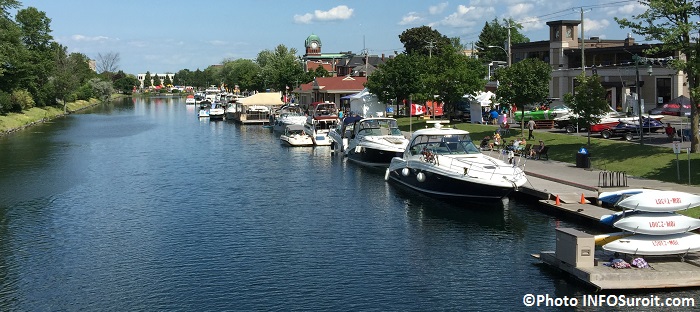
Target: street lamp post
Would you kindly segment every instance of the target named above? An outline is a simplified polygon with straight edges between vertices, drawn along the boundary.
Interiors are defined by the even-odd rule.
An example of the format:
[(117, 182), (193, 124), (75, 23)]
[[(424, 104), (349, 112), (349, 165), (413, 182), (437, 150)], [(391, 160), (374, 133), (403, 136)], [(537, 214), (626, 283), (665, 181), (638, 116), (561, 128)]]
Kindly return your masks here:
[(502, 50), (503, 50), (507, 57), (507, 64), (509, 68), (511, 65), (511, 55), (508, 50), (500, 46), (497, 46), (489, 45), (488, 48), (498, 48)]
[(640, 143), (643, 147), (643, 123), (642, 100), (642, 95), (640, 83), (639, 64), (642, 60), (636, 53), (633, 57), (634, 63), (635, 61), (636, 81), (637, 103), (639, 118)]

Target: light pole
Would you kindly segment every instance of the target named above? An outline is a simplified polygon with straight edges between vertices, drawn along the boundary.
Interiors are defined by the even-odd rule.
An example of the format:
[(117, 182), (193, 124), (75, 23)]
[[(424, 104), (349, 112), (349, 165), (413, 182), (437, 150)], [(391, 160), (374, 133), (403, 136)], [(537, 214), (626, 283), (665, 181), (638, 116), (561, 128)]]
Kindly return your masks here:
[(511, 65), (511, 54), (504, 48), (500, 46), (497, 46), (489, 45), (488, 48), (498, 48), (502, 50), (503, 50), (507, 57), (507, 62), (509, 68)]
[[(642, 95), (640, 83), (639, 66), (639, 62), (646, 62), (646, 58), (642, 58), (635, 54), (633, 58), (635, 64), (636, 78), (636, 86), (637, 98), (637, 103), (639, 118), (640, 143), (643, 147), (643, 126)], [(648, 71), (651, 76), (651, 68)]]

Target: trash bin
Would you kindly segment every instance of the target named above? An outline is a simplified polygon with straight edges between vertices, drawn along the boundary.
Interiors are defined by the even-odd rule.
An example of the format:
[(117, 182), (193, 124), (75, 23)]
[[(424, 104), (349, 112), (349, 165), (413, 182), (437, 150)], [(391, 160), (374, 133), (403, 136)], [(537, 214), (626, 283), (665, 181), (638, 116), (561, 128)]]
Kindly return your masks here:
[(576, 157), (576, 167), (579, 168), (590, 168), (590, 153), (583, 147), (577, 152)]

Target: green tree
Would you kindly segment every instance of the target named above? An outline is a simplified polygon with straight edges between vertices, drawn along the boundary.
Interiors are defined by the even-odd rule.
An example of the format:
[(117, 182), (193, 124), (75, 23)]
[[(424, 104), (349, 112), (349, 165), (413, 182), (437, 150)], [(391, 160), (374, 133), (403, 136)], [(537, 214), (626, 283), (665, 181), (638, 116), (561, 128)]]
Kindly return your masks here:
[[(486, 22), (479, 35), (479, 39), (476, 43), (476, 46), (479, 47), (477, 54), (479, 59), (486, 63), (494, 61), (502, 61), (507, 62), (508, 56), (504, 51), (507, 51), (508, 29), (510, 28), (511, 45), (513, 44), (529, 42), (529, 38), (518, 32), (523, 28), (521, 24), (517, 23), (511, 19), (503, 19), (502, 24), (495, 18), (490, 22)], [(497, 48), (487, 48), (491, 46), (503, 47), (503, 50)]]
[(134, 91), (133, 90), (134, 87), (139, 85), (139, 82), (137, 78), (133, 75), (126, 75), (114, 81), (114, 88), (118, 91), (125, 94), (130, 94)]
[(399, 37), (400, 41), (404, 44), (405, 53), (410, 54), (418, 54), (427, 56), (434, 55), (438, 55), (442, 53), (443, 47), (451, 45), (450, 39), (428, 26), (422, 26), (405, 30)]
[(153, 85), (156, 87), (162, 86), (162, 82), (158, 74), (154, 74), (153, 79)]
[(148, 89), (153, 85), (152, 82), (152, 77), (150, 73), (150, 71), (147, 71), (144, 77), (143, 87), (144, 89)]
[(273, 50), (266, 50), (259, 52), (255, 62), (260, 66), (261, 70), (259, 78), (263, 88), (270, 88), (276, 90), (284, 90), (288, 86), (292, 86), (304, 76), (304, 73), (301, 64), (296, 56), (297, 50), (293, 48), (289, 49), (284, 45), (279, 45)]
[(467, 57), (451, 45), (442, 47), (443, 53), (428, 59), (428, 73), (421, 75), (426, 90), (425, 99), (431, 99), (435, 98), (444, 104), (444, 111), (450, 114), (454, 111), (454, 105), (460, 101), (465, 94), (474, 94), (478, 91), (483, 90), (486, 82), (483, 78), (486, 74), (486, 70), (479, 60)]
[[(698, 103), (700, 98), (700, 45), (697, 40), (693, 43), (692, 38), (694, 34), (700, 35), (700, 25), (697, 21), (700, 16), (700, 2), (696, 0), (639, 0), (640, 4), (647, 8), (645, 12), (635, 16), (631, 19), (623, 18), (615, 18), (621, 28), (630, 28), (633, 33), (644, 36), (646, 40), (656, 40), (662, 44), (653, 46), (647, 53), (653, 54), (660, 51), (669, 52), (680, 51), (687, 59), (676, 59), (671, 62), (672, 67), (685, 73), (690, 91), (691, 103)], [(696, 153), (700, 152), (700, 136), (699, 132), (700, 116), (696, 105), (691, 105), (691, 132), (692, 136), (691, 147), (691, 152)]]
[(168, 73), (165, 74), (164, 85), (167, 86), (172, 86), (173, 84), (171, 79)]
[(15, 17), (17, 24), (20, 28), (22, 34), (20, 39), (28, 52), (22, 68), (27, 74), (24, 78), (22, 82), (33, 95), (38, 107), (53, 104), (55, 101), (52, 92), (48, 90), (49, 79), (54, 73), (56, 65), (54, 53), (52, 47), (54, 43), (51, 34), (50, 24), (51, 20), (46, 16), (45, 12), (40, 11), (32, 7), (18, 11)]
[(548, 96), (549, 92), (549, 83), (551, 79), (551, 68), (549, 64), (536, 59), (528, 58), (509, 67), (500, 68), (496, 73), (500, 84), (496, 92), (497, 101), (502, 104), (514, 104), (520, 111), (523, 117), (521, 121), (521, 131), (524, 130), (524, 108), (526, 104), (539, 103), (543, 102)]
[[(564, 101), (571, 110), (575, 117), (571, 117), (571, 122), (578, 125), (584, 125), (588, 126), (599, 123), (601, 118), (609, 109), (609, 105), (605, 99), (606, 91), (600, 82), (598, 74), (588, 77), (583, 73), (577, 77), (578, 84), (574, 87), (574, 94), (568, 93), (564, 95)], [(590, 147), (590, 132), (588, 130), (588, 144)]]
[(73, 64), (74, 59), (69, 58), (67, 54), (67, 48), (63, 46), (59, 46), (54, 50), (56, 67), (55, 75), (53, 80), (54, 96), (62, 100), (64, 112), (65, 114), (67, 107), (68, 98), (71, 93), (78, 88), (79, 85), (77, 76), (73, 74), (73, 69), (75, 68), (75, 64)]
[(390, 59), (385, 63), (379, 65), (377, 69), (368, 78), (366, 85), (370, 92), (376, 95), (380, 101), (387, 103), (391, 103), (395, 100), (402, 102), (411, 99), (413, 94), (425, 94), (423, 82), (419, 79), (424, 71), (426, 57), (416, 54), (399, 54), (394, 58)]
[(98, 78), (92, 78), (88, 82), (95, 92), (96, 95), (99, 96), (100, 100), (105, 101), (109, 100), (114, 90), (112, 82), (102, 80)]

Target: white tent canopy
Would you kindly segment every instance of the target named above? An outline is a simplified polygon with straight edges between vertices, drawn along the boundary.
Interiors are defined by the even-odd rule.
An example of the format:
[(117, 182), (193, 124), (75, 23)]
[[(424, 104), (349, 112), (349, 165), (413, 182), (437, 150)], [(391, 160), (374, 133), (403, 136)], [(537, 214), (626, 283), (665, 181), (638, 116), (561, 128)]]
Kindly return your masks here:
[[(489, 91), (484, 92), (480, 92), (475, 95), (468, 95), (467, 97), (471, 99), (470, 112), (471, 119), (471, 123), (483, 123), (483, 107), (487, 107), (491, 106), (492, 102), (491, 98), (495, 96), (495, 94)], [(473, 105), (478, 104), (480, 105)]]
[(375, 117), (379, 117), (383, 116), (386, 109), (385, 105), (379, 102), (377, 96), (369, 92), (367, 87), (360, 92), (356, 94), (349, 96), (350, 102), (350, 108), (351, 112), (363, 117), (369, 117), (370, 115)]
[(278, 106), (284, 104), (281, 98), (282, 96), (281, 92), (270, 92), (266, 93), (257, 93), (248, 97), (242, 98), (237, 101), (244, 106), (256, 105), (271, 106)]

